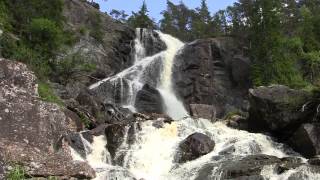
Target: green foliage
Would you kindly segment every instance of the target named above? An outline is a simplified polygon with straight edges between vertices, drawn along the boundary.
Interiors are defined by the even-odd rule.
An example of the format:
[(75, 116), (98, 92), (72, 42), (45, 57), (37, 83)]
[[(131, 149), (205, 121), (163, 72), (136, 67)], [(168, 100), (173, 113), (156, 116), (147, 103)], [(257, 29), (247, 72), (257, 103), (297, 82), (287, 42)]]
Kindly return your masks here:
[(88, 116), (86, 116), (82, 113), (80, 113), (79, 116), (81, 121), (86, 128), (90, 128), (91, 124), (91, 121), (86, 117)]
[(48, 55), (51, 56), (58, 50), (62, 43), (62, 32), (60, 28), (56, 25), (56, 23), (48, 19), (44, 18), (36, 18), (38, 19), (33, 19), (27, 29), (29, 36), (27, 37), (29, 37), (27, 42), (31, 48), (36, 50), (44, 55)]
[(237, 110), (235, 111), (231, 111), (227, 113), (223, 119), (227, 120), (232, 118), (232, 117), (237, 115), (242, 117), (246, 117), (247, 115), (247, 114), (241, 111)]
[(320, 51), (311, 51), (313, 52), (305, 53), (302, 56), (302, 62), (303, 66), (302, 67), (303, 73), (306, 79), (311, 82), (317, 85), (320, 85)]
[(30, 0), (26, 1), (10, 0), (3, 0), (9, 9), (9, 11), (11, 14), (11, 23), (14, 28), (14, 32), (17, 34), (24, 34), (29, 24), (32, 20), (32, 19), (39, 18), (45, 18), (50, 20), (56, 23), (57, 25), (62, 26), (63, 20), (62, 12), (63, 10), (63, 1), (61, 0), (51, 0), (50, 2), (42, 0)]
[(59, 97), (55, 95), (54, 91), (52, 89), (49, 84), (43, 82), (39, 82), (38, 86), (38, 90), (39, 96), (40, 96), (42, 100), (49, 102), (51, 102), (57, 104), (61, 106), (63, 106), (64, 103), (63, 102)]
[(132, 27), (137, 28), (143, 28), (154, 29), (156, 27), (154, 22), (148, 15), (148, 11), (147, 6), (144, 0), (143, 3), (140, 9), (137, 13), (133, 12), (132, 13), (133, 15), (129, 17), (128, 22)]
[(85, 35), (87, 34), (88, 30), (86, 27), (83, 26), (79, 28), (79, 33), (84, 36)]
[(96, 65), (89, 63), (87, 63), (85, 58), (80, 55), (82, 54), (76, 53), (75, 54), (71, 54), (60, 60), (55, 64), (54, 71), (56, 77), (59, 77), (59, 82), (63, 84), (67, 83), (68, 81), (72, 80), (77, 77), (81, 76), (86, 73), (90, 73), (96, 69)]
[(48, 180), (59, 180), (57, 177), (50, 176), (49, 175)]
[(12, 170), (9, 171), (6, 177), (7, 180), (22, 180), (26, 179), (26, 176), (24, 168), (21, 166), (17, 165), (15, 166), (14, 166)]
[(100, 15), (99, 12), (95, 11), (90, 11), (89, 15), (90, 25), (90, 31), (89, 33), (91, 37), (95, 38), (98, 42), (102, 42), (103, 40), (104, 35), (103, 30), (102, 20)]
[(126, 11), (123, 10), (119, 11), (121, 10), (112, 9), (110, 13), (111, 16), (115, 19), (123, 23), (127, 21), (127, 17), (130, 16), (124, 12)]
[(15, 39), (12, 35), (5, 32), (0, 37), (0, 56), (7, 57), (12, 57), (16, 50), (17, 46), (17, 39)]
[(3, 32), (6, 29), (11, 29), (11, 27), (9, 21), (8, 10), (4, 2), (2, 0), (0, 3), (0, 28)]

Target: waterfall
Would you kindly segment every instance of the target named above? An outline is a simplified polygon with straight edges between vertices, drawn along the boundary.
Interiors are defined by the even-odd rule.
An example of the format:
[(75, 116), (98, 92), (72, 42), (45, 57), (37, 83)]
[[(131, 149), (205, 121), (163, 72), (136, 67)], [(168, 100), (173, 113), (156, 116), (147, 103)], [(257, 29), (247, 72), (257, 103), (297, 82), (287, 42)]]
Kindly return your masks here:
[[(142, 89), (143, 85), (150, 82), (150, 71), (152, 75), (154, 71), (160, 68), (161, 72), (158, 77), (151, 79), (163, 97), (166, 113), (176, 121), (169, 124), (164, 124), (162, 128), (153, 127), (153, 121), (139, 122), (135, 127), (134, 141), (129, 145), (127, 139), (129, 135), (127, 132), (121, 145), (116, 153), (115, 157), (121, 157), (125, 155), (122, 165), (116, 165), (111, 162), (111, 158), (109, 153), (106, 149), (107, 140), (104, 136), (95, 137), (93, 141), (89, 146), (86, 158), (82, 159), (73, 149), (72, 151), (74, 159), (86, 161), (97, 171), (97, 180), (143, 179), (147, 180), (183, 180), (196, 179), (199, 175), (201, 168), (209, 164), (214, 166), (210, 172), (210, 179), (223, 179), (222, 174), (221, 164), (230, 160), (223, 153), (228, 151), (228, 156), (237, 159), (250, 155), (257, 155), (262, 154), (276, 156), (280, 158), (290, 156), (301, 157), (296, 153), (282, 144), (273, 141), (272, 138), (262, 134), (255, 134), (244, 131), (229, 128), (222, 122), (217, 122), (213, 123), (205, 119), (192, 119), (188, 114), (184, 107), (183, 103), (177, 98), (172, 87), (172, 69), (175, 57), (185, 45), (182, 42), (172, 36), (158, 32), (160, 39), (166, 44), (167, 49), (151, 56), (146, 57), (146, 47), (144, 47), (144, 37), (149, 35), (144, 29), (136, 29), (137, 36), (135, 40), (135, 61), (132, 66), (115, 75), (90, 86), (90, 89), (95, 89), (105, 83), (115, 84), (116, 87), (120, 86), (121, 101), (121, 105), (135, 111), (134, 104), (137, 92)], [(179, 144), (187, 137), (196, 132), (203, 133), (215, 141), (215, 147), (213, 151), (195, 160), (182, 164), (175, 164), (174, 159)], [(320, 176), (309, 172), (310, 170), (306, 168), (300, 167), (280, 175), (274, 174), (274, 167), (267, 166), (262, 169), (261, 175), (267, 179), (288, 179), (292, 174), (299, 173), (306, 175), (299, 179), (306, 179)]]
[(172, 37), (172, 36), (159, 32), (161, 39), (161, 40), (165, 42), (167, 46), (167, 49), (164, 54), (163, 66), (163, 70), (161, 74), (161, 83), (159, 87), (158, 88), (164, 100), (167, 115), (168, 115), (174, 119), (180, 119), (186, 116), (188, 116), (188, 114), (183, 105), (183, 103), (178, 100), (174, 93), (172, 86), (172, 69), (174, 62), (175, 56), (184, 45), (182, 42), (177, 39)]

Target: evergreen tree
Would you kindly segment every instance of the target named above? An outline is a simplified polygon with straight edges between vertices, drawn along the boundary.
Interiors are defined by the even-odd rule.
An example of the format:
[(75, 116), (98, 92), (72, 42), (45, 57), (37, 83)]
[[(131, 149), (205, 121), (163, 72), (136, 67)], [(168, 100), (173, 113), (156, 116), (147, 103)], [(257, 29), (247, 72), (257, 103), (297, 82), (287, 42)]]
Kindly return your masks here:
[(176, 35), (177, 31), (177, 29), (174, 23), (174, 20), (173, 13), (175, 10), (175, 5), (171, 2), (168, 0), (167, 1), (167, 9), (161, 13), (163, 15), (163, 19), (161, 20), (160, 21), (160, 29), (161, 31), (169, 34)]
[(111, 16), (115, 19), (123, 23), (126, 22), (127, 18), (129, 15), (125, 13), (125, 12), (124, 10), (120, 10), (112, 9), (110, 13)]
[(213, 24), (214, 34), (217, 36), (222, 35), (226, 35), (228, 32), (228, 25), (227, 21), (226, 12), (225, 10), (220, 10), (214, 15), (213, 20)]
[(210, 37), (212, 33), (211, 28), (212, 22), (212, 18), (210, 15), (206, 1), (207, 0), (202, 0), (201, 2), (201, 6), (198, 8), (196, 8), (196, 11), (193, 11), (192, 16), (191, 27), (192, 25), (192, 32), (193, 38), (203, 38)]
[(148, 11), (147, 6), (145, 1), (143, 1), (143, 3), (140, 9), (136, 14), (136, 12), (132, 12), (133, 15), (128, 19), (128, 22), (132, 27), (137, 28), (145, 28), (152, 29), (156, 28), (156, 26), (154, 22), (148, 15)]

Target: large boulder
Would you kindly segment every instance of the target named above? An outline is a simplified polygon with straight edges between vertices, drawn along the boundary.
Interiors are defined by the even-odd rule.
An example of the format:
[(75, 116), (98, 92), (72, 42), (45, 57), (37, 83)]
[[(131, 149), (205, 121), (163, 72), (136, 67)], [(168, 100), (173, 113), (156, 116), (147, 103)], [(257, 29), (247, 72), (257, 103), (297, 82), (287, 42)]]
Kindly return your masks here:
[[(114, 124), (106, 127), (105, 130), (105, 134), (108, 142), (107, 147), (108, 151), (109, 151), (112, 158), (113, 163), (117, 165), (123, 165), (124, 161), (123, 161), (126, 154), (127, 147), (134, 142), (135, 138), (135, 132), (140, 129), (139, 128), (139, 123), (132, 123), (128, 124)], [(126, 149), (121, 149), (121, 148), (125, 148)]]
[(215, 107), (211, 105), (201, 104), (190, 104), (190, 115), (197, 118), (202, 118), (212, 120), (216, 117), (216, 111), (217, 111)]
[(0, 70), (1, 74), (0, 81), (0, 121), (1, 125), (0, 136), (0, 157), (2, 157), (6, 165), (11, 165), (16, 163), (22, 165), (25, 169), (27, 174), (36, 177), (41, 177), (56, 176), (70, 178), (93, 178), (95, 174), (92, 168), (86, 162), (77, 162), (73, 161), (70, 148), (66, 143), (62, 141), (63, 137), (78, 130), (82, 130), (84, 128), (79, 126), (79, 118), (71, 112), (55, 104), (42, 101), (38, 95), (36, 77), (24, 64), (8, 60), (0, 59)]
[(302, 160), (298, 158), (292, 157), (283, 158), (281, 159), (274, 156), (264, 155), (251, 155), (244, 157), (233, 157), (225, 158), (225, 160), (211, 163), (205, 165), (205, 166), (201, 167), (195, 180), (208, 180), (216, 176), (221, 178), (219, 179), (226, 179), (255, 180), (261, 180), (265, 179), (262, 173), (263, 169), (267, 166), (273, 167), (273, 171), (277, 174), (281, 174), (291, 169), (294, 169), (299, 166), (303, 165)]
[(177, 154), (175, 158), (175, 161), (179, 163), (184, 163), (198, 158), (209, 153), (214, 149), (215, 143), (211, 138), (206, 135), (199, 133), (194, 133), (189, 136), (179, 144), (179, 148)]
[(206, 104), (216, 107), (216, 114), (217, 118), (221, 118), (230, 112), (239, 111), (247, 111), (248, 105), (247, 100), (247, 91), (250, 84), (249, 75), (250, 61), (242, 55), (242, 49), (236, 44), (232, 38), (220, 38), (197, 40), (186, 45), (176, 57), (173, 69), (173, 84), (177, 95), (181, 97), (187, 107), (190, 104)]
[(290, 136), (302, 123), (309, 121), (312, 116), (313, 112), (305, 108), (303, 108), (305, 103), (309, 102), (312, 98), (312, 94), (302, 90), (294, 90), (282, 85), (274, 85), (267, 87), (259, 87), (255, 89), (250, 89), (250, 94), (249, 98), (250, 102), (249, 121), (249, 128), (253, 131), (269, 131), (273, 133), (277, 136), (281, 138), (286, 138)]
[(163, 105), (163, 100), (161, 95), (159, 91), (156, 89), (147, 84), (143, 86), (143, 87), (137, 94), (135, 104), (135, 108), (136, 108), (138, 112), (145, 113), (154, 113), (161, 114), (164, 112)]
[(320, 155), (320, 123), (307, 123), (309, 124), (304, 124), (300, 126), (300, 127), (293, 135), (290, 139), (290, 142), (293, 148), (304, 156), (309, 158), (318, 155)]

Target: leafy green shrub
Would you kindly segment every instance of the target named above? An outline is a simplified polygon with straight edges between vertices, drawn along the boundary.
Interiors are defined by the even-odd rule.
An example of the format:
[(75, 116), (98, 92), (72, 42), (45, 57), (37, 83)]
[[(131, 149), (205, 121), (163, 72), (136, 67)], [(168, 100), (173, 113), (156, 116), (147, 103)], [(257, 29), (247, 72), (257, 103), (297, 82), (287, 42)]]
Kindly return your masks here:
[(90, 128), (91, 126), (91, 121), (86, 117), (88, 116), (86, 116), (82, 113), (80, 113), (79, 116), (81, 121), (86, 128)]
[(304, 53), (302, 56), (302, 63), (303, 65), (302, 70), (306, 79), (310, 82), (316, 84), (318, 84), (320, 80), (320, 51), (312, 51), (314, 52)]
[(89, 33), (91, 37), (95, 38), (98, 42), (102, 42), (103, 40), (104, 32), (103, 34), (102, 20), (100, 15), (99, 12), (95, 11), (91, 11), (89, 12), (90, 28), (90, 33)]
[(10, 29), (11, 26), (10, 26), (8, 14), (9, 14), (6, 6), (5, 5), (5, 4), (2, 0), (0, 3), (0, 30), (4, 31), (6, 29)]
[(89, 73), (96, 69), (96, 66), (93, 64), (86, 62), (86, 59), (78, 53), (77, 53), (66, 56), (64, 59), (62, 59), (55, 64), (55, 75), (60, 78), (59, 81), (59, 82), (63, 84), (68, 82), (68, 81), (72, 79), (76, 76), (81, 76), (85, 73)]
[(1, 55), (6, 58), (9, 58), (13, 56), (16, 52), (17, 46), (18, 48), (17, 41), (16, 39), (15, 39), (9, 34), (5, 32), (0, 36), (0, 55)]
[(286, 85), (293, 88), (301, 88), (307, 85), (303, 78), (302, 74), (299, 70), (296, 65), (302, 50), (302, 44), (299, 38), (292, 38), (290, 39), (284, 38), (280, 39), (278, 43), (280, 44), (278, 48), (270, 50), (271, 52), (267, 55), (267, 57), (262, 60), (254, 62), (252, 68), (252, 76), (255, 87), (256, 86), (275, 84), (281, 84)]
[(42, 100), (49, 102), (55, 103), (61, 106), (63, 106), (63, 103), (61, 99), (57, 96), (55, 94), (49, 84), (43, 82), (39, 82), (38, 86), (38, 90), (39, 96), (40, 96)]
[(61, 29), (57, 26), (55, 22), (45, 18), (35, 18), (37, 19), (33, 19), (28, 27), (28, 34), (30, 35), (28, 41), (31, 47), (35, 49), (44, 54), (51, 55), (57, 50), (58, 50), (62, 43), (62, 33)]
[(23, 169), (24, 168), (18, 165), (17, 165), (7, 174), (6, 178), (9, 180), (22, 180), (26, 179), (26, 177), (25, 170)]
[(86, 27), (83, 26), (79, 28), (79, 33), (82, 35), (86, 35), (86, 34), (88, 30)]

